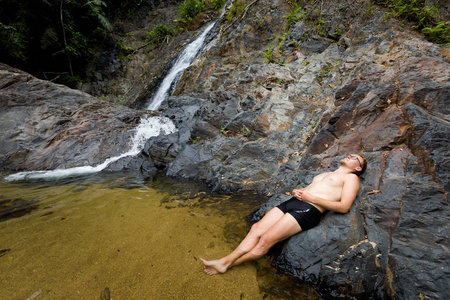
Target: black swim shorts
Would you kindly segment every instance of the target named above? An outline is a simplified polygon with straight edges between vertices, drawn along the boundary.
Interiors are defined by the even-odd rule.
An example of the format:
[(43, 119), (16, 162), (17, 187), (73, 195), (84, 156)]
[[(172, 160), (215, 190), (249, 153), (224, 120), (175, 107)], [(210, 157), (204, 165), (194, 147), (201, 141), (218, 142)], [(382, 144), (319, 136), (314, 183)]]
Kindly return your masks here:
[(282, 212), (291, 214), (297, 221), (301, 227), (303, 231), (310, 229), (316, 226), (321, 221), (322, 214), (317, 208), (307, 202), (301, 201), (294, 197), (284, 202), (277, 206)]

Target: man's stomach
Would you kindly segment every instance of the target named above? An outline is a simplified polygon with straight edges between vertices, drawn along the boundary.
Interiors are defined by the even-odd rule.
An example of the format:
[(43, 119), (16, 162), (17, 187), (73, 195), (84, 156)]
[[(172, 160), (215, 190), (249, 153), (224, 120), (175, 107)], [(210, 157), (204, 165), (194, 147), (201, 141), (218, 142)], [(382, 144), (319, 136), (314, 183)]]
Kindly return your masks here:
[[(326, 193), (315, 191), (315, 189), (306, 190), (309, 192), (313, 195), (319, 198), (332, 202), (336, 202), (340, 200), (340, 196), (338, 199), (336, 196), (336, 195), (340, 195), (340, 191), (331, 191), (331, 193)], [(317, 209), (323, 213), (324, 212), (327, 210), (319, 205), (311, 203), (307, 201), (305, 201), (317, 208)]]

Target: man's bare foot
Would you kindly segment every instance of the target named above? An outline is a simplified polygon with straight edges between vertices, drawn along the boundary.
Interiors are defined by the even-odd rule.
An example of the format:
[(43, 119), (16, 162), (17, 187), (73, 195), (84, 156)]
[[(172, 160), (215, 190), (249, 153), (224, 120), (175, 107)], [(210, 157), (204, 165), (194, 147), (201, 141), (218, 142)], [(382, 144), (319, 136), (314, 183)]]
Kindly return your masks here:
[(209, 275), (214, 275), (220, 273), (224, 273), (227, 271), (227, 267), (219, 260), (207, 261), (201, 258), (200, 259), (204, 265), (204, 272)]

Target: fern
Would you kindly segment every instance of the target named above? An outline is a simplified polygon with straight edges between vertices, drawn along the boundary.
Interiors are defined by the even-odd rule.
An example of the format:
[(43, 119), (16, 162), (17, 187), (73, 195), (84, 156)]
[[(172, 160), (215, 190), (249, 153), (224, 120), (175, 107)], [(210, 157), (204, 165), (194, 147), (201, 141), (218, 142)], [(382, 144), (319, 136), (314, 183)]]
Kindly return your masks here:
[(450, 42), (450, 22), (441, 20), (439, 20), (437, 13), (437, 8), (433, 6), (427, 6), (425, 1), (419, 0), (372, 0), (373, 3), (385, 6), (389, 8), (394, 16), (401, 19), (415, 23), (414, 28), (422, 32), (426, 36), (429, 41), (440, 44), (445, 44)]
[(434, 41), (439, 44), (446, 44), (444, 45), (450, 44), (450, 22), (439, 22), (437, 26), (433, 27), (426, 27), (422, 29), (422, 31), (429, 39)]
[(100, 23), (106, 30), (111, 31), (112, 31), (113, 27), (112, 25), (106, 17), (101, 14), (97, 14), (99, 15), (97, 16)]
[(41, 49), (44, 50), (48, 48), (50, 46), (58, 42), (58, 36), (56, 30), (53, 28), (47, 28), (44, 32), (40, 40)]

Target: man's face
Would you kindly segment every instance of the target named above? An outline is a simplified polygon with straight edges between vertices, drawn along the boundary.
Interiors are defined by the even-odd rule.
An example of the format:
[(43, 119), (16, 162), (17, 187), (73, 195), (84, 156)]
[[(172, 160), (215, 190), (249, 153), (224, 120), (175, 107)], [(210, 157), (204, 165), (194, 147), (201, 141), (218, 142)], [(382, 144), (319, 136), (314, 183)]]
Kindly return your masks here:
[(356, 154), (348, 154), (342, 161), (341, 159), (341, 163), (344, 163), (350, 167), (355, 168), (360, 168), (359, 170), (363, 169), (362, 168), (363, 158), (360, 156)]

